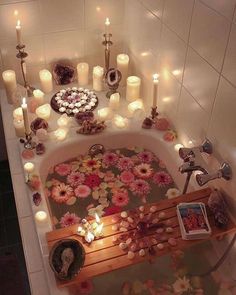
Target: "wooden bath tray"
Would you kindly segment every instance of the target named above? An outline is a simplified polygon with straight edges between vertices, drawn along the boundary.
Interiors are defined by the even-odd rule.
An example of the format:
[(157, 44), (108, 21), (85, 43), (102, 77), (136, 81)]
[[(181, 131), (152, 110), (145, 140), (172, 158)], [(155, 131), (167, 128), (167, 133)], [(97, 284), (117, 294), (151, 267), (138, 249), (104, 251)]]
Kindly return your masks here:
[[(172, 219), (172, 227), (174, 227), (174, 232), (168, 235), (168, 237), (175, 237), (177, 241), (177, 246), (170, 246), (166, 241), (162, 242), (166, 247), (162, 250), (157, 250), (155, 256), (148, 255), (141, 257), (136, 253), (134, 260), (129, 260), (127, 257), (127, 252), (120, 249), (118, 245), (114, 245), (112, 238), (115, 234), (120, 236), (121, 232), (112, 230), (112, 225), (116, 224), (112, 221), (112, 217), (117, 214), (107, 216), (102, 218), (102, 222), (104, 223), (104, 236), (98, 240), (95, 241), (90, 245), (83, 243), (86, 255), (84, 265), (79, 275), (69, 282), (56, 281), (59, 287), (65, 287), (108, 272), (135, 264), (146, 260), (165, 255), (173, 251), (189, 247), (205, 241), (207, 239), (190, 241), (182, 240), (179, 226), (176, 214), (176, 205), (181, 202), (200, 202), (207, 203), (211, 190), (207, 188), (171, 199), (160, 201), (154, 204), (158, 207), (156, 214), (160, 213), (160, 211), (164, 211), (166, 215), (165, 219)], [(76, 239), (82, 242), (82, 238), (76, 234), (78, 225), (74, 225), (69, 227), (52, 231), (47, 233), (46, 236), (49, 248), (50, 249), (58, 240), (71, 238)], [(212, 230), (212, 234), (209, 239), (215, 238), (236, 231), (236, 225), (230, 220), (227, 228), (223, 230), (215, 227), (212, 216), (208, 216)], [(146, 204), (145, 211), (149, 213), (149, 209), (152, 204)]]

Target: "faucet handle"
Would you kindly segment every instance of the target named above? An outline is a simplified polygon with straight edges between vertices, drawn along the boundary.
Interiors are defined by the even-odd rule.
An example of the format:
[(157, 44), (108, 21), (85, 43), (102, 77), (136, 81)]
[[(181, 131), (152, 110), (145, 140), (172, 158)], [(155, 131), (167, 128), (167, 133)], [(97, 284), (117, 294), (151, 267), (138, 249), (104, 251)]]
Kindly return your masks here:
[(200, 147), (200, 152), (204, 152), (208, 154), (212, 154), (213, 152), (213, 146), (211, 142), (206, 138), (205, 140)]

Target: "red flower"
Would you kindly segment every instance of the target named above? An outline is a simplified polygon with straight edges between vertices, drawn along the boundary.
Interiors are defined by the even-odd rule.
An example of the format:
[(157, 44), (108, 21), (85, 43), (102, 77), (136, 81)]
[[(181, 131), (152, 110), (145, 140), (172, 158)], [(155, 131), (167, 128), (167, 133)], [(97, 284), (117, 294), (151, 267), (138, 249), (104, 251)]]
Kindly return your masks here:
[(117, 206), (113, 206), (111, 207), (105, 208), (105, 212), (104, 216), (106, 216), (121, 212), (121, 208)]
[(99, 186), (101, 182), (101, 181), (100, 177), (96, 174), (88, 174), (86, 178), (84, 184), (91, 188), (94, 188)]

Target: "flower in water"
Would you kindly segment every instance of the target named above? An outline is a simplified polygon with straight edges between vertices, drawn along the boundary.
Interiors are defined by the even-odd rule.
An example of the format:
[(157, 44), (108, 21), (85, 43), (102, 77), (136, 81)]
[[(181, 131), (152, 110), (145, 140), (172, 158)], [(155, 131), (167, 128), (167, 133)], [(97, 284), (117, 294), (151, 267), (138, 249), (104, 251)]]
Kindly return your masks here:
[(58, 203), (66, 203), (74, 194), (72, 187), (63, 183), (58, 184), (60, 185), (54, 186), (53, 187), (51, 193), (51, 197)]
[(85, 169), (91, 171), (91, 170), (100, 168), (101, 164), (101, 162), (94, 158), (88, 158), (84, 160), (82, 165), (83, 165), (84, 168), (87, 168)]
[(127, 205), (129, 202), (129, 198), (127, 190), (121, 189), (116, 191), (115, 191), (112, 197), (112, 203), (116, 206), (122, 207)]
[(153, 182), (159, 186), (159, 187), (163, 187), (172, 183), (173, 181), (170, 175), (167, 173), (163, 171), (159, 172), (156, 172), (153, 176)]
[(179, 277), (173, 285), (174, 292), (178, 294), (182, 294), (184, 292), (191, 290), (190, 280), (188, 279), (184, 276), (185, 277), (181, 278)]
[(150, 165), (151, 164), (144, 163), (142, 163), (134, 167), (133, 171), (136, 176), (143, 179), (147, 179), (151, 177), (153, 174), (153, 170)]
[(152, 152), (148, 151), (143, 151), (141, 152), (137, 155), (137, 156), (139, 160), (143, 163), (151, 163), (154, 157)]
[(107, 182), (114, 181), (116, 178), (113, 172), (111, 171), (107, 171), (104, 176), (104, 181)]
[(138, 179), (134, 181), (130, 184), (130, 190), (136, 195), (143, 196), (147, 195), (150, 191), (150, 187), (147, 181), (146, 181), (142, 179)]
[(64, 176), (68, 175), (71, 171), (71, 165), (69, 164), (64, 163), (57, 165), (55, 168), (55, 170), (59, 175)]
[(117, 154), (115, 153), (110, 152), (106, 152), (103, 156), (103, 163), (107, 166), (113, 166), (117, 164), (119, 158)]
[(77, 172), (73, 172), (67, 176), (67, 181), (71, 186), (75, 187), (83, 183), (85, 179), (85, 177), (83, 173)]
[(79, 185), (75, 190), (75, 195), (80, 198), (84, 198), (88, 197), (91, 192), (90, 186), (89, 188), (87, 185)]
[(176, 197), (180, 195), (180, 191), (178, 189), (174, 188), (169, 188), (171, 189), (168, 189), (165, 195), (168, 199), (171, 199)]
[(101, 181), (100, 177), (96, 174), (89, 174), (89, 176), (88, 174), (85, 180), (84, 183), (85, 184), (89, 187), (92, 188), (98, 187), (100, 185)]
[(130, 183), (134, 181), (134, 176), (132, 172), (128, 171), (124, 170), (126, 171), (123, 171), (120, 175), (120, 179), (123, 183), (128, 184), (126, 183)]
[(118, 169), (123, 170), (127, 170), (131, 169), (134, 165), (134, 162), (128, 157), (121, 157), (118, 162), (117, 165)]
[(67, 227), (77, 223), (79, 223), (80, 219), (75, 213), (70, 213), (68, 212), (66, 213), (61, 217), (60, 222), (61, 227)]
[(97, 205), (99, 206), (88, 209), (88, 215), (94, 217), (95, 217), (95, 213), (96, 214), (100, 217), (104, 214), (103, 208), (104, 209), (102, 205)]

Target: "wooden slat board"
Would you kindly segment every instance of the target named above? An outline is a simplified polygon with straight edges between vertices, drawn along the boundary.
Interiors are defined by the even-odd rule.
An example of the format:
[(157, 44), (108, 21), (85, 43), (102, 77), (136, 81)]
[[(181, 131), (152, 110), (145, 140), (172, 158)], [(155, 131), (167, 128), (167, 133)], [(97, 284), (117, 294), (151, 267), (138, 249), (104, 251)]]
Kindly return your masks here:
[[(183, 202), (200, 202), (207, 203), (211, 190), (207, 188), (184, 195), (178, 197), (174, 199), (165, 200), (155, 203), (158, 209), (155, 214), (159, 214), (163, 210), (166, 214), (164, 221), (168, 219), (172, 221), (172, 227), (174, 228), (174, 232), (170, 234), (162, 234), (167, 238), (162, 242), (165, 246), (163, 250), (156, 249), (156, 254), (153, 256), (148, 255), (141, 257), (136, 253), (135, 257), (132, 261), (127, 258), (127, 252), (120, 249), (118, 245), (115, 245), (111, 238), (115, 235), (118, 236), (122, 234), (121, 232), (112, 230), (112, 227), (115, 223), (113, 217), (120, 214), (103, 217), (102, 221), (104, 225), (103, 233), (103, 237), (94, 241), (89, 245), (83, 242), (83, 238), (77, 235), (77, 231), (78, 225), (74, 225), (69, 227), (52, 231), (47, 233), (46, 236), (48, 243), (49, 249), (58, 241), (62, 239), (73, 238), (83, 243), (86, 255), (84, 265), (79, 275), (69, 282), (57, 282), (59, 287), (65, 287), (92, 277), (106, 273), (114, 270), (132, 265), (150, 259), (164, 255), (176, 250), (186, 248), (205, 241), (206, 239), (202, 240), (186, 241), (181, 238), (180, 230), (176, 213), (176, 204)], [(212, 230), (212, 234), (209, 239), (224, 235), (231, 232), (236, 231), (236, 226), (231, 220), (229, 223), (227, 229), (222, 230), (215, 227), (212, 216), (209, 214), (209, 220)], [(173, 247), (170, 246), (167, 241), (171, 237), (175, 237), (177, 241), (177, 246)], [(155, 204), (146, 204), (144, 213), (148, 213), (150, 206)], [(149, 232), (148, 235), (152, 236), (154, 233)], [(136, 252), (140, 251), (138, 248)]]

